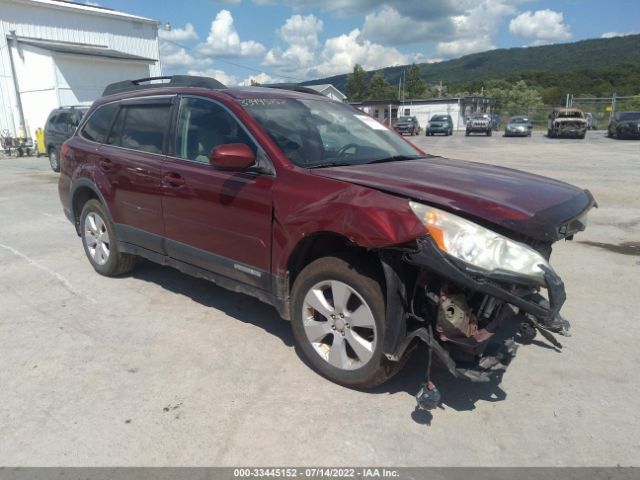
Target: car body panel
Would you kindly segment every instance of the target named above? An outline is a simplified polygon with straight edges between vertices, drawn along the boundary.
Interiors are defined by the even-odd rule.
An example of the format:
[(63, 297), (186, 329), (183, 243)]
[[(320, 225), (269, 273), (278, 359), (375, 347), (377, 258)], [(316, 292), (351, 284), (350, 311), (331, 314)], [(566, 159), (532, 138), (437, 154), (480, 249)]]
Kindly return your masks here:
[(463, 215), (482, 219), (495, 225), (502, 226), (543, 239), (548, 239), (549, 232), (528, 226), (528, 222), (537, 223), (536, 216), (575, 198), (580, 199), (574, 210), (560, 212), (549, 219), (553, 224), (561, 223), (582, 212), (590, 203), (583, 190), (568, 184), (532, 174), (492, 165), (446, 159), (439, 157), (429, 157), (424, 159), (380, 164), (331, 168), (314, 171), (316, 175), (344, 180), (420, 201), (436, 206), (440, 206)]
[[(184, 183), (177, 186), (163, 180), (162, 188), (162, 206), (166, 238), (214, 254), (266, 271), (270, 270), (271, 229), (272, 217), (272, 197), (273, 177), (251, 173), (218, 170), (206, 164), (168, 157), (163, 163), (162, 170), (163, 179), (171, 175), (178, 175)], [(184, 255), (184, 249), (174, 248), (167, 242), (167, 254), (180, 260), (189, 261)]]

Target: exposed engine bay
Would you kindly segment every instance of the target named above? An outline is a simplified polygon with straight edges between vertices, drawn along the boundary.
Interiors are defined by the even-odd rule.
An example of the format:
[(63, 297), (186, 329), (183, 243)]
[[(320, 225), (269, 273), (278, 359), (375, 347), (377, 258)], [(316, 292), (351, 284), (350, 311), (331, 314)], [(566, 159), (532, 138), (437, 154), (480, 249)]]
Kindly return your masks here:
[[(556, 335), (569, 336), (570, 323), (560, 316), (559, 311), (565, 299), (563, 283), (552, 269), (545, 274), (546, 285), (542, 286), (507, 278), (489, 278), (479, 274), (443, 254), (430, 238), (420, 240), (417, 252), (408, 252), (403, 255), (404, 264), (416, 268), (412, 291), (407, 292), (407, 334), (395, 355), (388, 358), (399, 358), (419, 339), (428, 345), (429, 353), (426, 381), (417, 395), (418, 407), (424, 409), (436, 408), (440, 400), (440, 393), (430, 379), (432, 355), (454, 376), (476, 382), (487, 382), (504, 372), (516, 353), (519, 344), (530, 344), (539, 333), (557, 349), (563, 348)], [(548, 260), (551, 252), (551, 243), (542, 243), (535, 248)], [(548, 299), (541, 295), (546, 291)]]

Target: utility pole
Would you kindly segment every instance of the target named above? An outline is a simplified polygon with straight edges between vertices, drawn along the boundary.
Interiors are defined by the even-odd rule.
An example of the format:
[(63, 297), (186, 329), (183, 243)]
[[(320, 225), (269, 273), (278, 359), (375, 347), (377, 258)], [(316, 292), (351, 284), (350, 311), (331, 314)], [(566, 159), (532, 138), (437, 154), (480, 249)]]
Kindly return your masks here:
[[(23, 109), (20, 92), (12, 51), (10, 43), (8, 46), (8, 50), (13, 81), (16, 94), (16, 103), (18, 114), (19, 125), (17, 138), (26, 138), (26, 129)], [(10, 36), (13, 44), (19, 53), (19, 48), (17, 36), (15, 30), (10, 30)]]

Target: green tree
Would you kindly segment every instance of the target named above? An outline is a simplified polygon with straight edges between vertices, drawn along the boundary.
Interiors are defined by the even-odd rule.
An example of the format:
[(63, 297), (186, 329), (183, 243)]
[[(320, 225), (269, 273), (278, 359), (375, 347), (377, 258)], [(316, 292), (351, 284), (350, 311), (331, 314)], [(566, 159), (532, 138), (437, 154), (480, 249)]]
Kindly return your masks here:
[(375, 100), (390, 99), (395, 97), (395, 90), (389, 83), (385, 77), (380, 73), (376, 73), (372, 78), (369, 87), (369, 98)]
[(536, 88), (529, 87), (526, 82), (522, 80), (512, 83), (502, 80), (495, 80), (486, 82), (482, 91), (475, 94), (481, 94), (487, 97), (496, 99), (496, 105), (495, 110), (506, 114), (514, 115), (527, 113), (529, 109), (539, 107), (543, 105), (543, 100), (541, 95)]
[(366, 71), (358, 63), (354, 67), (353, 72), (347, 76), (346, 87), (346, 94), (349, 101), (361, 101), (366, 99), (368, 95), (368, 80)]
[(424, 80), (423, 82), (420, 69), (414, 62), (409, 69), (406, 74), (406, 79), (405, 94), (406, 98), (422, 98), (425, 94), (427, 90), (427, 84)]

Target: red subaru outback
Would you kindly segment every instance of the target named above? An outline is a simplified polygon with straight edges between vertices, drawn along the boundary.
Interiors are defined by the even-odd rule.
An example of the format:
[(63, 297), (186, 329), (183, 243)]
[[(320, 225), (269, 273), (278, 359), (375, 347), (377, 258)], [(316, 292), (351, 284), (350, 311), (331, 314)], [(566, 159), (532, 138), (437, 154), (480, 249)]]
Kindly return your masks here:
[[(87, 257), (97, 272), (110, 277), (130, 272), (139, 256), (215, 282), (222, 287), (252, 295), (274, 306), (284, 318), (290, 319), (298, 346), (316, 370), (333, 381), (353, 388), (379, 385), (398, 371), (407, 352), (421, 340), (453, 375), (484, 382), (505, 366), (515, 349), (513, 337), (531, 341), (537, 330), (557, 344), (551, 332), (566, 334), (569, 325), (558, 313), (565, 299), (563, 283), (549, 263), (552, 243), (583, 230), (594, 199), (588, 191), (554, 180), (506, 168), (429, 156), (362, 112), (300, 88), (227, 88), (210, 78), (174, 76), (163, 83), (131, 81), (110, 85), (84, 118), (75, 135), (65, 143), (61, 153), (60, 197), (66, 214), (81, 237)], [(430, 384), (423, 392), (423, 406), (433, 407), (435, 390)]]

